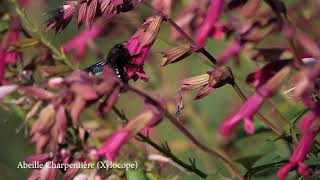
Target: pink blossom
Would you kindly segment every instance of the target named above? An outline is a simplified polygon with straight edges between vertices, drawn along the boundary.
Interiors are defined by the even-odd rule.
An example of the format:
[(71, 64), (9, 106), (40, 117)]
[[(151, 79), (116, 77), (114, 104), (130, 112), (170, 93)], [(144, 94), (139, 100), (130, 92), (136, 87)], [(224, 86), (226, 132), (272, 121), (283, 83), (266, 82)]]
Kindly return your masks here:
[(265, 83), (282, 68), (292, 62), (291, 60), (278, 60), (280, 61), (275, 61), (270, 63), (259, 69), (255, 72), (249, 74), (246, 79), (247, 83), (256, 88), (264, 84)]
[[(159, 110), (159, 108), (155, 106), (151, 103), (146, 100), (145, 101), (144, 110), (142, 111), (146, 112), (150, 111), (153, 115), (151, 119), (149, 121), (141, 131), (143, 133), (148, 134), (150, 131), (152, 129), (160, 123), (164, 117), (164, 116), (163, 112)], [(159, 101), (163, 107), (166, 107), (166, 103), (164, 99), (159, 97)]]
[(70, 22), (75, 12), (77, 3), (76, 1), (66, 1), (65, 4), (54, 11), (52, 16), (47, 22), (47, 29), (49, 30), (55, 28), (55, 31), (58, 32), (61, 30), (63, 30)]
[(243, 45), (240, 39), (237, 39), (235, 40), (229, 44), (227, 48), (218, 56), (217, 60), (219, 64), (223, 64), (228, 60), (231, 58), (236, 57), (234, 58), (239, 58), (239, 55), (243, 46)]
[(320, 109), (317, 109), (317, 110), (309, 112), (302, 120), (300, 126), (300, 131), (302, 132), (302, 136), (288, 163), (281, 167), (279, 171), (278, 172), (278, 179), (281, 180), (285, 180), (289, 171), (295, 167), (297, 166), (298, 173), (308, 179), (309, 177), (309, 169), (303, 162), (306, 156), (310, 151), (313, 144), (315, 138), (319, 130), (319, 127), (318, 127), (314, 129), (312, 127), (316, 120), (317, 122), (318, 113)]
[(153, 6), (157, 9), (163, 12), (164, 14), (169, 16), (171, 13), (172, 4), (172, 0), (154, 0), (153, 2)]
[(6, 54), (4, 58), (4, 61), (7, 63), (12, 64), (16, 64), (19, 59), (21, 59), (21, 52), (10, 52), (6, 53)]
[(114, 133), (109, 137), (98, 151), (98, 154), (105, 156), (106, 159), (110, 161), (114, 161), (115, 158), (118, 154), (120, 150), (123, 145), (127, 140), (129, 136), (129, 132), (125, 131), (118, 131)]
[(1, 85), (4, 77), (6, 63), (15, 64), (20, 56), (21, 58), (21, 53), (17, 51), (13, 51), (9, 50), (11, 46), (16, 46), (20, 39), (21, 25), (20, 19), (16, 17), (14, 17), (10, 25), (8, 34), (6, 35), (0, 44), (0, 83)]
[(238, 112), (226, 120), (225, 120), (220, 129), (220, 133), (224, 136), (230, 136), (232, 135), (234, 126), (238, 124), (243, 118), (244, 121), (244, 127), (247, 133), (249, 134), (253, 134), (254, 132), (254, 126), (252, 120), (253, 116), (257, 113), (263, 104), (265, 100), (259, 93), (254, 93), (245, 103), (239, 110)]
[(244, 122), (244, 127), (245, 131), (249, 134), (253, 134), (254, 132), (254, 126), (252, 121), (253, 117), (259, 110), (262, 106), (266, 99), (271, 97), (278, 89), (286, 78), (290, 71), (290, 67), (285, 67), (287, 68), (284, 68), (275, 75), (266, 83), (257, 89), (255, 93), (244, 103), (238, 111), (238, 112), (233, 115), (223, 122), (223, 123), (220, 129), (220, 133), (224, 136), (231, 136), (233, 131), (233, 129), (242, 119)]
[(95, 23), (91, 29), (87, 29), (80, 33), (75, 37), (63, 45), (63, 49), (65, 53), (66, 51), (67, 53), (74, 50), (77, 55), (76, 60), (78, 60), (82, 59), (85, 55), (86, 49), (88, 45), (89, 42), (94, 40), (100, 35), (101, 35), (104, 29), (104, 25), (102, 23), (98, 22), (96, 23)]
[[(195, 27), (197, 27), (200, 25), (196, 19), (199, 17), (202, 17), (203, 13), (204, 12), (200, 12), (201, 8), (200, 7), (202, 3), (198, 1), (194, 0), (189, 4), (183, 10), (179, 12), (175, 21), (187, 34), (191, 34), (195, 31)], [(177, 40), (181, 38), (181, 34), (173, 28), (172, 29), (172, 34), (171, 38), (174, 40)]]
[[(149, 53), (149, 51), (151, 47), (151, 45), (150, 45), (143, 47), (141, 45), (139, 41), (136, 37), (134, 37), (130, 39), (126, 47), (131, 55), (135, 55), (139, 54), (139, 56), (135, 58), (132, 59), (132, 64), (143, 65)], [(147, 76), (143, 70), (143, 67), (133, 67), (129, 65), (128, 67), (127, 65), (127, 76), (130, 80), (132, 78), (135, 80), (141, 79), (145, 81), (148, 81), (149, 77)]]
[(209, 36), (216, 34), (217, 38), (219, 34), (221, 34), (221, 27), (218, 22), (218, 20), (222, 12), (224, 4), (224, 0), (211, 0), (211, 3), (207, 11), (207, 15), (202, 24), (197, 34), (196, 42), (199, 47), (203, 47), (204, 46), (206, 41)]
[(127, 72), (127, 76), (129, 79), (131, 78), (135, 80), (141, 79), (147, 82), (148, 78), (148, 77), (143, 70), (143, 66), (148, 56), (150, 50), (159, 32), (161, 23), (162, 23), (163, 17), (159, 15), (156, 15), (149, 17), (140, 27), (135, 34), (131, 37), (126, 46), (130, 54), (130, 55), (134, 57), (131, 62), (131, 64), (126, 65)]

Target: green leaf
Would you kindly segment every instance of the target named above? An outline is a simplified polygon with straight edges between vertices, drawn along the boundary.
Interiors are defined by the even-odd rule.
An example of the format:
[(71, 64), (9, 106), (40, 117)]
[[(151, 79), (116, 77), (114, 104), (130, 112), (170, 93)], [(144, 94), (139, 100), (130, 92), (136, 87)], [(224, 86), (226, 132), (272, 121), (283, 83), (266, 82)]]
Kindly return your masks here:
[(251, 168), (256, 161), (262, 157), (260, 156), (251, 156), (247, 157), (242, 157), (235, 160), (237, 162), (243, 165), (247, 170)]
[(219, 173), (214, 173), (216, 174), (209, 174), (207, 178), (205, 179), (212, 180), (210, 179), (215, 180), (228, 180), (231, 178), (228, 178)]
[(305, 161), (305, 163), (309, 166), (319, 166), (320, 164), (320, 158), (318, 157), (314, 157), (312, 158), (311, 158)]
[(296, 113), (292, 119), (290, 120), (292, 124), (295, 124), (303, 115), (309, 111), (309, 109), (307, 108), (305, 109), (304, 109)]
[(276, 167), (286, 162), (287, 162), (287, 160), (275, 153), (271, 153), (269, 154), (262, 157), (262, 158), (255, 162), (251, 169), (250, 169), (247, 171), (245, 176), (251, 176), (260, 171), (261, 171), (265, 170), (269, 168)]
[(143, 172), (136, 170), (129, 170), (126, 172), (126, 176), (128, 180), (147, 180), (147, 179), (144, 174)]
[(8, 29), (9, 26), (9, 22), (6, 20), (0, 20), (0, 32), (2, 32)]

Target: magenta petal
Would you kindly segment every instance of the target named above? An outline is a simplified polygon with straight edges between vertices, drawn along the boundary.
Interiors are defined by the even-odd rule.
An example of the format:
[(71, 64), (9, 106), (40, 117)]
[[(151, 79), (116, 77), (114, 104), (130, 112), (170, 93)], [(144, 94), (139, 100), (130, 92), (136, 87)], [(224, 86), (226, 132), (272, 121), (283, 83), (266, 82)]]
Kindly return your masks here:
[[(145, 62), (149, 53), (149, 51), (151, 47), (151, 45), (149, 46), (141, 47), (141, 44), (136, 37), (132, 37), (129, 41), (126, 47), (128, 48), (130, 55), (134, 56), (135, 55), (140, 55), (137, 57), (132, 59), (132, 63), (134, 64), (143, 65)], [(145, 81), (148, 81), (149, 78), (148, 77), (143, 70), (143, 67), (133, 67), (129, 65), (127, 67), (127, 76), (130, 80), (131, 78), (135, 80), (141, 79)]]
[(118, 131), (114, 133), (113, 132), (112, 136), (107, 139), (103, 145), (98, 151), (98, 154), (101, 155), (105, 156), (106, 159), (110, 161), (113, 161), (118, 154), (121, 148), (126, 141), (129, 135), (129, 132), (125, 131)]
[(211, 0), (210, 6), (209, 7), (207, 11), (207, 15), (200, 28), (197, 34), (197, 38), (196, 40), (197, 44), (199, 47), (203, 47), (205, 44), (205, 42), (210, 35), (215, 33), (217, 25), (218, 19), (223, 9), (224, 4), (224, 0)]
[(15, 64), (17, 63), (18, 59), (20, 59), (21, 55), (21, 53), (19, 52), (10, 52), (6, 54), (4, 60), (6, 63)]
[(268, 64), (254, 72), (248, 75), (246, 80), (248, 84), (256, 88), (262, 85), (268, 81), (271, 78), (280, 70), (285, 66), (291, 63), (293, 61), (289, 60), (283, 60), (279, 61), (275, 61)]
[(278, 180), (286, 180), (287, 175), (291, 169), (295, 166), (295, 164), (289, 163), (281, 167), (277, 174), (277, 176)]
[(72, 51), (73, 50), (75, 51), (78, 57), (77, 61), (85, 56), (87, 46), (90, 40), (95, 40), (98, 36), (102, 34), (104, 27), (104, 26), (102, 23), (98, 22), (94, 24), (91, 29), (87, 29), (80, 33), (72, 39), (63, 45), (63, 51), (67, 53)]
[(242, 106), (239, 110), (239, 111), (229, 118), (223, 122), (222, 127), (221, 125), (220, 131), (221, 135), (226, 136), (231, 136), (232, 134), (233, 128), (242, 120), (244, 120), (244, 123), (245, 129), (248, 134), (252, 134), (254, 132), (254, 128), (253, 124), (251, 120), (253, 116), (257, 113), (263, 104), (264, 100), (264, 98), (257, 93), (254, 93)]
[(251, 135), (254, 134), (254, 125), (252, 121), (252, 119), (246, 118), (244, 118), (244, 128), (247, 133)]
[[(282, 166), (278, 172), (278, 179), (281, 180), (285, 180), (288, 173), (293, 168), (298, 165), (298, 172), (299, 174), (308, 178), (309, 174), (309, 171), (307, 167), (303, 162), (305, 158), (311, 149), (312, 146), (315, 138), (318, 132), (318, 129), (314, 130), (310, 128), (316, 119), (317, 121), (317, 116), (318, 114), (314, 111), (312, 111), (305, 115), (300, 124), (300, 127), (303, 134), (291, 157), (289, 162), (283, 166)], [(306, 129), (301, 129), (304, 128)]]
[(310, 170), (308, 166), (302, 162), (300, 162), (299, 164), (298, 162), (298, 167), (297, 171), (300, 175), (305, 177), (308, 178), (309, 176)]
[(219, 64), (223, 64), (228, 60), (231, 58), (235, 57), (239, 55), (242, 48), (242, 44), (240, 40), (236, 40), (234, 41), (230, 44), (229, 45), (218, 57), (217, 59), (219, 63)]

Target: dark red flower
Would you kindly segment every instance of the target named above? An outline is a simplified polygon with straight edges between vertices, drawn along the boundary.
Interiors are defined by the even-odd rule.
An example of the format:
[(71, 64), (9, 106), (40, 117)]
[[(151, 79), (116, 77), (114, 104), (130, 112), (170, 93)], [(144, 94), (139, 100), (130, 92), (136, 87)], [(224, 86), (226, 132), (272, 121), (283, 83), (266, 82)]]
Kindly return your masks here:
[(246, 80), (248, 84), (256, 88), (264, 84), (280, 70), (285, 66), (291, 63), (293, 61), (291, 60), (278, 60), (280, 61), (275, 61), (268, 64), (254, 72), (248, 75)]

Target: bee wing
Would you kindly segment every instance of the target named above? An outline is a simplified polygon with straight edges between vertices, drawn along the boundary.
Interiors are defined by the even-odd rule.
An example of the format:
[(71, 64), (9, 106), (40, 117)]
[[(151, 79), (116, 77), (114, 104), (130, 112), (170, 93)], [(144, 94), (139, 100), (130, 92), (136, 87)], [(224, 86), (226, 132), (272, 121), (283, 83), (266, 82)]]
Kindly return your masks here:
[(103, 68), (105, 65), (109, 65), (109, 64), (107, 60), (101, 60), (101, 61), (85, 69), (85, 71), (89, 73), (89, 74), (96, 75), (100, 75), (102, 73), (103, 69)]

